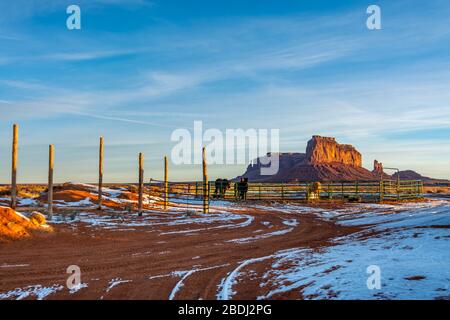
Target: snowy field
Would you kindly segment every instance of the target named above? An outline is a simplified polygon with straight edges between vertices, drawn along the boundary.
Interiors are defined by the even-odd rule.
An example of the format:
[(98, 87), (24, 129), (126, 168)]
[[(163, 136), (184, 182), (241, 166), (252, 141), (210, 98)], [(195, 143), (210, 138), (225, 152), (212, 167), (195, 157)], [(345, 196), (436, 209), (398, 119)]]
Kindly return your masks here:
[[(298, 289), (305, 299), (430, 299), (449, 298), (450, 294), (450, 202), (437, 200), (427, 203), (396, 205), (360, 205), (359, 212), (363, 208), (366, 213), (355, 213), (359, 208), (339, 210), (335, 212), (327, 210), (317, 210), (317, 214), (327, 219), (337, 219), (341, 225), (368, 225), (365, 230), (352, 236), (336, 239), (334, 246), (313, 250), (300, 248), (282, 251), (269, 256), (255, 258), (244, 262), (224, 279), (217, 296), (218, 299), (231, 299), (234, 293), (232, 288), (245, 274), (242, 270), (251, 270), (251, 265), (266, 260), (273, 261), (270, 270), (265, 273), (260, 287), (272, 288), (267, 294), (258, 298), (263, 299), (276, 298), (277, 294)], [(369, 275), (366, 270), (370, 266), (378, 266), (381, 272), (381, 289), (368, 289), (367, 282)], [(289, 206), (289, 212), (296, 212), (295, 206)], [(300, 207), (297, 212), (302, 213), (305, 209)]]

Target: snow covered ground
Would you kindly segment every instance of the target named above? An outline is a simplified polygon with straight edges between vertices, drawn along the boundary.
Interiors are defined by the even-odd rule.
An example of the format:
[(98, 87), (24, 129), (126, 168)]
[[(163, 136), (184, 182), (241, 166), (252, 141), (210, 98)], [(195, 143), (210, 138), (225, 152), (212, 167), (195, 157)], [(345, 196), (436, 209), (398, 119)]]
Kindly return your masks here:
[[(263, 239), (290, 234), (302, 221), (302, 215), (312, 213), (325, 220), (331, 220), (343, 226), (363, 226), (364, 230), (350, 236), (334, 239), (333, 245), (316, 249), (296, 248), (275, 252), (266, 256), (257, 256), (240, 262), (224, 275), (215, 295), (219, 299), (232, 299), (237, 292), (239, 284), (247, 277), (255, 274), (254, 265), (263, 263), (266, 271), (261, 274), (260, 286), (264, 292), (258, 299), (273, 299), (286, 292), (298, 292), (298, 298), (317, 299), (435, 299), (450, 297), (450, 200), (434, 199), (428, 202), (391, 205), (379, 204), (350, 204), (338, 209), (316, 208), (294, 204), (254, 205), (242, 207), (238, 204), (226, 201), (211, 201), (211, 214), (192, 213), (187, 206), (199, 204), (197, 199), (179, 199), (176, 207), (167, 212), (147, 210), (142, 217), (117, 211), (102, 215), (81, 210), (71, 217), (55, 216), (51, 223), (81, 223), (93, 228), (97, 227), (119, 231), (132, 231), (145, 226), (184, 226), (178, 230), (160, 231), (159, 235), (176, 234), (182, 235), (214, 229), (232, 229), (243, 228), (257, 222), (262, 229), (255, 230), (252, 235), (239, 236), (239, 232), (226, 242), (242, 246)], [(0, 299), (20, 299), (31, 298), (42, 299), (64, 289), (61, 285), (54, 284), (49, 286), (32, 285), (1, 293)], [(173, 272), (167, 275), (156, 275), (151, 277), (177, 276), (179, 280), (170, 294), (169, 299), (175, 299), (193, 274), (229, 265), (225, 260), (223, 265), (209, 267), (197, 266), (189, 270)], [(271, 222), (258, 220), (245, 212), (252, 209), (280, 211), (282, 229), (266, 231), (271, 227)], [(120, 202), (133, 202), (133, 200), (117, 198), (127, 190), (104, 188), (105, 199)], [(380, 288), (368, 288), (368, 279), (372, 277), (367, 271), (372, 267), (380, 268)], [(56, 205), (80, 207), (96, 205), (88, 198), (77, 202), (56, 201)], [(109, 283), (106, 292), (131, 281), (113, 277)], [(1, 269), (25, 267), (29, 264), (11, 264), (1, 263)], [(35, 205), (34, 201), (21, 200), (20, 204)], [(96, 186), (83, 185), (94, 193)], [(148, 203), (161, 199), (145, 198)], [(72, 292), (88, 287), (84, 284)]]
[(226, 212), (210, 214), (189, 214), (177, 212), (168, 212), (166, 213), (146, 211), (144, 215), (140, 217), (136, 214), (126, 214), (124, 213), (120, 216), (110, 216), (104, 215), (100, 216), (94, 213), (82, 212), (72, 217), (55, 216), (51, 223), (53, 224), (72, 223), (82, 223), (92, 227), (99, 227), (107, 229), (113, 229), (119, 231), (134, 231), (133, 227), (158, 226), (193, 225), (196, 229), (170, 231), (160, 234), (190, 233), (200, 231), (215, 229), (240, 228), (245, 227), (251, 224), (254, 218), (250, 215), (230, 213)]
[(55, 284), (55, 285), (47, 287), (40, 285), (36, 285), (28, 286), (24, 288), (18, 288), (5, 293), (0, 293), (0, 300), (5, 299), (10, 299), (21, 300), (27, 298), (34, 298), (38, 300), (43, 300), (48, 296), (56, 292), (65, 289), (62, 285)]
[[(369, 211), (362, 213), (334, 212), (323, 211), (326, 218), (336, 217), (342, 225), (369, 225), (365, 230), (357, 234), (336, 240), (336, 245), (315, 251), (301, 248), (279, 252), (269, 257), (260, 257), (258, 261), (266, 259), (274, 259), (270, 270), (264, 276), (261, 286), (271, 288), (267, 294), (258, 298), (263, 299), (275, 298), (277, 294), (295, 289), (306, 299), (431, 299), (448, 298), (450, 294), (450, 202), (436, 200), (428, 203), (408, 204), (399, 206), (379, 205), (360, 205)], [(367, 282), (370, 275), (367, 268), (371, 266), (377, 266), (381, 272), (381, 289), (369, 289)], [(230, 298), (231, 287), (239, 275), (235, 274), (233, 279), (227, 279), (228, 285), (219, 291), (218, 298)], [(247, 267), (249, 262), (243, 262)]]

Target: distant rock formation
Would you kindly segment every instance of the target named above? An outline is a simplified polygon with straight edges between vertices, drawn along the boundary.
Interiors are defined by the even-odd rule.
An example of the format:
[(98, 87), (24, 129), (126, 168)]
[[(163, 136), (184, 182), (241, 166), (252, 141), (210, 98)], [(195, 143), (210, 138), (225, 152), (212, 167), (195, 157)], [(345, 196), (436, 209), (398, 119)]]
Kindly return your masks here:
[(265, 164), (269, 162), (268, 156), (278, 155), (279, 159), (279, 170), (276, 176), (283, 175), (284, 172), (288, 172), (291, 168), (295, 168), (305, 161), (307, 155), (303, 153), (286, 153), (270, 154), (270, 152), (267, 156), (256, 159), (253, 163), (248, 166), (245, 174), (243, 175), (251, 181), (272, 181), (267, 179), (267, 178), (271, 176), (261, 176), (261, 167), (264, 167), (263, 163)]
[(442, 184), (443, 185), (448, 185), (450, 182), (449, 180), (441, 179), (436, 179), (424, 176), (412, 170), (404, 170), (406, 171), (401, 171), (392, 175), (392, 179), (397, 179), (399, 175), (401, 180), (420, 180), (427, 184), (438, 185)]
[(353, 146), (346, 144), (339, 144), (334, 138), (328, 137), (323, 137), (314, 135), (307, 145), (306, 153), (279, 153), (279, 170), (277, 174), (269, 176), (264, 176), (260, 174), (260, 169), (263, 163), (267, 163), (267, 156), (262, 158), (256, 159), (255, 164), (249, 166), (243, 176), (254, 182), (283, 182), (306, 181), (338, 181), (361, 180), (376, 180), (381, 177), (362, 167), (362, 155)]
[[(306, 153), (279, 153), (279, 169), (277, 174), (268, 176), (261, 175), (261, 167), (265, 167), (268, 162), (270, 154), (252, 161), (243, 176), (248, 178), (252, 182), (291, 182), (302, 181), (306, 182), (317, 181), (345, 181), (364, 180), (397, 179), (397, 174), (390, 176), (384, 172), (383, 164), (377, 160), (374, 161), (374, 167), (372, 172), (362, 167), (362, 155), (352, 145), (344, 144), (339, 144), (333, 137), (323, 137), (316, 135), (307, 143)], [(428, 184), (449, 184), (450, 181), (446, 180), (434, 179), (422, 176), (414, 171), (400, 171), (400, 176), (401, 180), (421, 180)]]
[(362, 156), (352, 145), (344, 144), (340, 144), (336, 142), (335, 138), (329, 137), (323, 137), (315, 135), (307, 144), (306, 155), (306, 160), (308, 164), (340, 163), (345, 165), (349, 165), (358, 167), (362, 167)]
[(379, 179), (381, 179), (381, 177), (385, 180), (392, 179), (392, 176), (389, 175), (384, 172), (384, 170), (383, 163), (380, 162), (376, 160), (374, 160), (374, 168), (372, 171), (373, 174)]
[(382, 179), (380, 178), (383, 177), (383, 180), (387, 180), (392, 179), (392, 176), (391, 176), (384, 172), (384, 168), (382, 163), (377, 160), (374, 160), (373, 163), (373, 168), (372, 172), (378, 179)]
[(383, 165), (382, 163), (377, 161), (378, 160), (374, 160), (374, 168), (372, 172), (376, 174), (380, 175), (384, 173)]

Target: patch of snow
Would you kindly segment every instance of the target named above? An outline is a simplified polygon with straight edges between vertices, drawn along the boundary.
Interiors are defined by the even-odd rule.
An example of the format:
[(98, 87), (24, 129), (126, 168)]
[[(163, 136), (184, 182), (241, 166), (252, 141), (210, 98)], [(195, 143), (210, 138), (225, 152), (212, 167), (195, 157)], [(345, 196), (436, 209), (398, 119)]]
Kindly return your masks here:
[(259, 240), (264, 239), (275, 236), (283, 235), (288, 233), (294, 230), (293, 228), (288, 228), (290, 229), (285, 229), (272, 232), (263, 234), (256, 236), (251, 237), (234, 239), (230, 240), (227, 240), (227, 242), (238, 243), (246, 243)]
[(130, 256), (136, 257), (134, 256), (144, 256), (149, 255), (153, 252), (149, 251), (145, 251), (147, 252), (134, 253)]
[[(93, 213), (82, 212), (75, 216), (70, 220), (57, 220), (55, 215), (53, 223), (85, 223), (92, 227), (101, 227), (107, 229), (121, 230), (125, 231), (128, 228), (150, 226), (172, 226), (198, 224), (204, 224), (206, 225), (225, 222), (225, 224), (221, 224), (217, 226), (176, 231), (162, 233), (160, 235), (176, 233), (189, 233), (207, 230), (228, 228), (232, 229), (245, 227), (251, 224), (254, 218), (249, 215), (226, 213), (197, 214), (193, 216), (189, 215), (184, 215), (174, 212), (170, 212), (166, 213), (147, 211), (144, 216), (138, 218), (137, 214), (124, 214), (121, 216), (100, 216)], [(233, 222), (238, 220), (245, 220), (234, 224)]]
[(38, 205), (38, 201), (36, 199), (30, 198), (19, 198), (18, 200), (18, 204), (21, 206), (36, 206)]
[(9, 291), (5, 293), (0, 293), (0, 299), (12, 299), (21, 300), (30, 297), (34, 297), (38, 300), (43, 300), (48, 296), (56, 292), (64, 289), (63, 285), (54, 284), (53, 286), (47, 287), (40, 285), (36, 285), (28, 286), (24, 288), (17, 288), (13, 290)]
[(89, 285), (85, 283), (81, 283), (71, 288), (69, 291), (70, 294), (73, 294), (84, 288), (87, 288), (88, 286)]
[(191, 270), (185, 273), (181, 279), (175, 286), (172, 290), (169, 296), (169, 300), (173, 300), (177, 292), (184, 286), (183, 281), (192, 274), (198, 270), (193, 269), (195, 270)]
[(236, 293), (232, 290), (232, 286), (236, 283), (236, 279), (239, 274), (241, 269), (242, 269), (248, 265), (266, 260), (275, 257), (273, 256), (266, 256), (257, 258), (249, 259), (242, 262), (233, 270), (228, 274), (226, 278), (222, 279), (216, 298), (219, 300), (228, 300)]
[(58, 207), (76, 207), (89, 206), (94, 205), (94, 204), (89, 197), (88, 197), (83, 200), (82, 200), (75, 202), (68, 202), (61, 200), (54, 200), (55, 206)]
[(285, 225), (294, 227), (299, 225), (299, 224), (298, 220), (294, 219), (290, 219), (288, 220), (283, 220), (283, 224)]
[(161, 278), (173, 276), (170, 274), (165, 274), (163, 275), (149, 276), (148, 278), (149, 280)]
[(120, 278), (114, 278), (110, 280), (108, 288), (107, 287), (106, 292), (108, 292), (114, 288), (115, 287), (123, 283), (128, 283), (133, 281), (131, 280), (123, 280)]
[(30, 266), (30, 264), (2, 264), (4, 265), (0, 265), (0, 268), (11, 268), (26, 267)]
[(234, 224), (227, 224), (211, 227), (192, 229), (176, 231), (172, 231), (161, 233), (161, 235), (190, 233), (194, 232), (211, 230), (218, 229), (228, 229), (241, 228), (246, 227), (250, 225), (254, 219), (254, 217), (249, 215), (239, 215), (228, 213), (230, 214), (222, 214), (214, 215), (212, 214), (204, 215), (200, 218), (185, 219), (185, 221), (175, 221), (166, 225), (176, 225), (190, 223), (188, 224), (199, 223), (204, 223), (208, 224), (218, 222), (246, 219), (246, 220), (240, 223)]
[(177, 283), (171, 292), (169, 296), (169, 300), (173, 300), (178, 291), (184, 286), (184, 282), (188, 277), (194, 273), (204, 271), (210, 270), (222, 267), (228, 266), (230, 264), (223, 264), (223, 265), (201, 268), (191, 269), (193, 270), (179, 272), (178, 275), (182, 277)]

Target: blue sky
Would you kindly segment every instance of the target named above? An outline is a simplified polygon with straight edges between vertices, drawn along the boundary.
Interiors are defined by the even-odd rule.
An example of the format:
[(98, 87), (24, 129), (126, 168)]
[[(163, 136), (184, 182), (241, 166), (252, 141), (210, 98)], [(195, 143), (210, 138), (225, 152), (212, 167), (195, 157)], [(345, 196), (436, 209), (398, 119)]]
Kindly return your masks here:
[[(280, 151), (303, 152), (312, 134), (335, 136), (339, 142), (352, 144), (362, 152), (365, 166), (371, 169), (374, 158), (382, 161), (386, 166), (412, 169), (429, 176), (450, 178), (450, 7), (447, 1), (276, 1), (156, 1), (135, 0), (45, 1), (20, 0), (0, 2), (0, 182), (7, 183), (10, 177), (11, 128), (13, 123), (20, 123), (19, 182), (45, 182), (47, 173), (47, 145), (56, 144), (56, 181), (95, 181), (98, 137), (105, 136), (105, 180), (110, 181), (135, 181), (137, 154), (144, 151), (146, 160), (146, 178), (162, 178), (163, 158), (175, 144), (169, 140), (173, 129), (192, 128), (195, 120), (202, 120), (206, 128), (280, 128)], [(371, 4), (380, 5), (382, 12), (382, 30), (371, 31), (366, 28), (366, 8)], [(171, 180), (200, 179), (201, 169), (197, 166), (171, 166)], [(66, 27), (66, 7), (77, 3), (81, 8), (82, 30), (69, 31)], [(210, 178), (240, 175), (245, 165), (210, 167)]]

